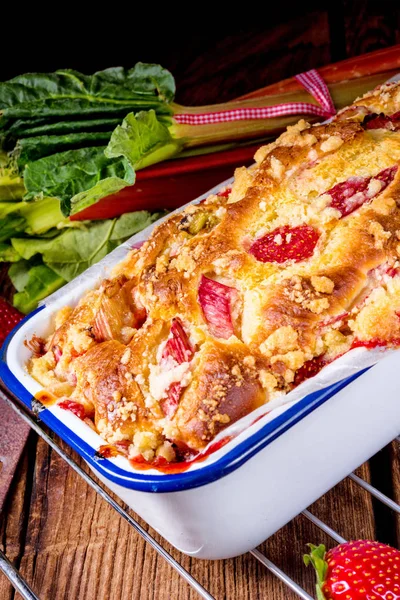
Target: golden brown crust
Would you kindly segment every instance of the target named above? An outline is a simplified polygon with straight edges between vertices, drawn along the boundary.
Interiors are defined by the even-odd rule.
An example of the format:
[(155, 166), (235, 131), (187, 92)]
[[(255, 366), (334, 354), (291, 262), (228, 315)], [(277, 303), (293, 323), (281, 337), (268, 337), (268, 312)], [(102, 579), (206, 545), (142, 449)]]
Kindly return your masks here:
[(262, 368), (267, 368), (268, 363), (261, 355), (256, 358), (249, 354), (247, 347), (238, 341), (229, 344), (209, 340), (202, 345), (192, 377), (192, 382), (183, 394), (177, 411), (172, 419), (171, 426), (177, 430), (173, 440), (178, 443), (183, 442), (189, 447), (199, 449), (214, 438), (219, 431), (255, 409), (265, 403), (265, 394), (259, 379), (259, 373)]
[(77, 385), (73, 396), (78, 399), (83, 396), (95, 407), (95, 425), (104, 436), (107, 426), (109, 430), (106, 435), (112, 441), (119, 441), (123, 439), (131, 439), (137, 428), (142, 428), (147, 419), (147, 411), (144, 404), (144, 400), (138, 385), (134, 379), (125, 377), (128, 370), (123, 357), (124, 353), (129, 352), (126, 346), (115, 340), (110, 340), (95, 345), (90, 348), (83, 358), (77, 358), (76, 363)]
[[(60, 346), (62, 357), (54, 367), (49, 357), (31, 365), (36, 377), (47, 386), (76, 377), (78, 381), (72, 396), (77, 402), (82, 397), (95, 408), (97, 426), (106, 440), (129, 439), (135, 451), (151, 458), (160, 452), (172, 456), (168, 443), (200, 450), (222, 429), (272, 398), (289, 390), (298, 382), (297, 375), (304, 364), (318, 356), (329, 362), (349, 349), (355, 340), (400, 344), (400, 171), (400, 133), (394, 126), (366, 128), (365, 116), (380, 111), (390, 116), (400, 110), (400, 86), (392, 85), (366, 95), (330, 123), (311, 127), (303, 120), (256, 153), (254, 167), (237, 169), (232, 189), (222, 196), (210, 196), (204, 203), (189, 207), (162, 223), (140, 250), (134, 250), (118, 267), (113, 280), (85, 296), (48, 342), (48, 351)], [(93, 332), (94, 323), (100, 323), (103, 337)]]
[(390, 84), (385, 84), (367, 93), (362, 97), (356, 100), (353, 104), (355, 106), (364, 106), (373, 112), (378, 113), (393, 114), (399, 110), (400, 98), (400, 88), (398, 83), (388, 83)]

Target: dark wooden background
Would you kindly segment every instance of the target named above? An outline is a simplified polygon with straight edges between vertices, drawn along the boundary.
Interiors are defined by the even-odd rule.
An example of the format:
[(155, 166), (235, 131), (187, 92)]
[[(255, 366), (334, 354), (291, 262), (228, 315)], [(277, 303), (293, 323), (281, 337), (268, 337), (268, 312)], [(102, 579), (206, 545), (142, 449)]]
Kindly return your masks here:
[(31, 3), (22, 9), (16, 2), (3, 2), (1, 8), (1, 29), (0, 81), (27, 71), (51, 71), (60, 68), (73, 68), (88, 73), (111, 66), (120, 65), (131, 67), (137, 60), (160, 63), (172, 71), (177, 81), (177, 101), (186, 104), (210, 103), (227, 100), (307, 69), (398, 43), (400, 39), (400, 2), (396, 0), (291, 0), (250, 4), (242, 1), (239, 5), (225, 5), (205, 0), (200, 3), (165, 2), (161, 5), (152, 2), (108, 3), (107, 11), (95, 3), (89, 8), (83, 3), (77, 6), (71, 1), (48, 9), (41, 3)]
[[(88, 7), (64, 3), (46, 8), (33, 4), (28, 8), (9, 3), (1, 8), (1, 39), (0, 80), (6, 79), (25, 71), (45, 71), (68, 67), (88, 72), (118, 64), (131, 67), (137, 60), (158, 62), (171, 69), (177, 80), (177, 101), (188, 104), (202, 104), (227, 100), (305, 70), (400, 42), (400, 3), (396, 1), (362, 1), (338, 0), (334, 2), (297, 2), (265, 3), (262, 10), (257, 5), (227, 6), (223, 11), (215, 3), (144, 5), (113, 3)], [(195, 600), (196, 594), (99, 498), (41, 441), (31, 434), (2, 516), (0, 528), (0, 543), (42, 600)], [(400, 545), (400, 527), (394, 516), (347, 479), (315, 504), (314, 512), (347, 538), (370, 537), (396, 545)], [(295, 597), (248, 555), (232, 560), (211, 562), (191, 560), (164, 544), (218, 600), (291, 600)], [(298, 517), (264, 544), (261, 550), (312, 593), (313, 580), (302, 564), (301, 557), (307, 541), (332, 543), (302, 517)], [(393, 444), (360, 469), (360, 475), (373, 482), (389, 495), (400, 500), (399, 445)], [(0, 600), (10, 600), (17, 597), (6, 579), (0, 575)]]

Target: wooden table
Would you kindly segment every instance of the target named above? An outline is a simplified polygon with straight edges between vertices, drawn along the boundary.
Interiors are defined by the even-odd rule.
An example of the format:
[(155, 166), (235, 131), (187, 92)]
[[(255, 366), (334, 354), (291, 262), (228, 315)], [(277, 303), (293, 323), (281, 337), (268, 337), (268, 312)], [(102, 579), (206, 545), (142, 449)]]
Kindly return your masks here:
[[(8, 557), (12, 559), (41, 599), (73, 600), (117, 600), (131, 598), (137, 600), (197, 600), (198, 596), (108, 505), (41, 440), (32, 435), (18, 472), (1, 529), (1, 537)], [(201, 561), (189, 558), (175, 550), (139, 519), (142, 525), (218, 600), (258, 600), (262, 598), (293, 600), (298, 598), (248, 554), (235, 559), (220, 561)], [(400, 545), (400, 519), (396, 525), (393, 513), (377, 503), (375, 510), (370, 495), (347, 478), (313, 505), (309, 510), (346, 538), (376, 538), (396, 546)], [(300, 515), (262, 545), (261, 551), (313, 595), (314, 574), (301, 563), (306, 542), (333, 544), (331, 539)], [(395, 442), (357, 472), (360, 476), (385, 488), (388, 493), (400, 500), (399, 443)], [(0, 580), (0, 599), (9, 600), (15, 597), (7, 580), (3, 576)]]
[[(198, 597), (177, 574), (101, 499), (40, 439), (31, 434), (12, 486), (1, 522), (1, 546), (42, 600), (194, 600)], [(247, 30), (240, 25), (238, 18), (229, 32), (215, 25), (204, 34), (185, 38), (185, 52), (170, 43), (158, 60), (173, 71), (177, 79), (179, 102), (197, 104), (227, 100), (277, 80), (329, 62), (399, 42), (400, 12), (395, 2), (354, 2), (346, 1), (335, 3), (335, 9), (307, 8), (303, 6), (282, 24), (275, 24), (283, 15), (275, 15), (268, 27), (260, 23)], [(295, 596), (249, 555), (223, 561), (198, 561), (182, 555), (152, 533), (218, 600), (294, 600)], [(400, 523), (388, 509), (371, 500), (371, 496), (347, 479), (313, 505), (312, 511), (346, 538), (374, 538), (400, 546)], [(313, 574), (302, 565), (306, 542), (323, 542), (331, 546), (333, 542), (301, 515), (263, 544), (261, 550), (313, 595)], [(371, 481), (387, 494), (400, 502), (400, 477), (399, 444), (395, 442), (359, 469), (359, 476)], [(4, 576), (0, 575), (0, 600), (8, 600), (18, 597)], [(148, 59), (144, 56), (133, 56), (131, 63), (140, 58)]]

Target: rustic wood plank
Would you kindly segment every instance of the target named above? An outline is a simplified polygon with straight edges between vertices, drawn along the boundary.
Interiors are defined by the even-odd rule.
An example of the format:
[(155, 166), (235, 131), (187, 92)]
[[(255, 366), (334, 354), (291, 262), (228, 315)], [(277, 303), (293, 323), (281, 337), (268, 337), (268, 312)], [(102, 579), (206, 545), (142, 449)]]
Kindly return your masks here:
[[(21, 572), (42, 600), (61, 600), (73, 598), (79, 600), (116, 600), (123, 598), (150, 600), (194, 600), (198, 597), (165, 562), (102, 500), (40, 439), (37, 448), (34, 481), (29, 510), (25, 548), (21, 562)], [(218, 599), (235, 598), (254, 600), (264, 597), (273, 598), (278, 593), (289, 600), (296, 598), (253, 558), (248, 555), (225, 561), (198, 561), (180, 554), (154, 532), (151, 533)], [(346, 537), (374, 537), (374, 526), (369, 495), (346, 479), (311, 508), (315, 514), (330, 524)], [(302, 558), (307, 541), (333, 543), (303, 517), (298, 517), (260, 547), (263, 552), (312, 593), (314, 576), (303, 567)], [(361, 476), (368, 478), (368, 468), (363, 466)]]
[[(204, 46), (204, 40), (200, 40), (203, 46), (196, 54), (190, 44), (186, 51), (191, 60), (187, 61), (186, 52), (176, 56), (172, 64), (172, 70), (176, 76), (177, 84), (177, 102), (197, 105), (226, 101), (279, 80), (283, 77), (289, 77), (303, 71), (331, 62), (328, 15), (325, 11), (311, 12), (306, 10), (304, 13), (277, 25), (242, 30), (234, 36), (222, 36), (214, 44)], [(195, 39), (192, 44), (200, 42)]]
[(346, 48), (349, 57), (372, 51), (382, 47), (393, 45), (400, 42), (400, 6), (398, 2), (380, 2), (377, 0), (344, 0), (344, 9)]
[[(30, 471), (32, 467), (32, 462), (29, 458), (29, 452), (34, 452), (36, 444), (35, 437), (31, 435), (29, 442), (18, 466), (14, 482), (6, 502), (0, 523), (0, 531), (1, 547), (9, 559), (19, 568), (21, 557), (24, 552), (25, 537), (26, 531), (27, 509), (29, 504), (30, 494)], [(6, 600), (11, 600), (14, 596), (14, 590), (6, 577), (0, 572), (0, 598)]]
[[(345, 479), (310, 507), (312, 513), (330, 526), (341, 535), (347, 539), (356, 539), (362, 537), (374, 539), (374, 520), (370, 496), (348, 479)], [(307, 549), (306, 543), (324, 543), (328, 548), (337, 545), (334, 541), (301, 515), (295, 519), (261, 546), (261, 550), (294, 580), (307, 590), (310, 594), (314, 594), (314, 575), (311, 570), (305, 568), (302, 558)], [(369, 469), (366, 463), (356, 472), (368, 481), (369, 477)], [(283, 596), (285, 588), (282, 584), (274, 583), (274, 588), (280, 587), (283, 597), (293, 600), (298, 596), (286, 592), (287, 596)]]
[[(396, 440), (391, 443), (391, 461), (392, 473), (393, 495), (393, 499), (400, 505), (400, 441)], [(396, 545), (400, 549), (400, 515), (396, 515), (395, 518)]]
[(29, 435), (29, 426), (21, 420), (0, 394), (0, 413), (2, 420), (2, 428), (0, 432), (0, 512), (2, 511), (7, 495), (9, 488)]

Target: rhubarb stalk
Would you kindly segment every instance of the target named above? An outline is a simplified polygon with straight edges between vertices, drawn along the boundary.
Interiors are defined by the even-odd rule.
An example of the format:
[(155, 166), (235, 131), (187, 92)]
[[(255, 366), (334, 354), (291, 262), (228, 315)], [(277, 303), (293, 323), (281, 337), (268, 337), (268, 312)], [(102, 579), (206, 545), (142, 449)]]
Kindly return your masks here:
[[(237, 121), (230, 121), (210, 124), (192, 125), (173, 123), (169, 130), (174, 138), (183, 140), (183, 148), (189, 148), (238, 140), (254, 139), (268, 135), (275, 135), (296, 122), (302, 117), (313, 123), (322, 118), (310, 115), (296, 114), (265, 119), (241, 120), (239, 125)], [(251, 97), (220, 104), (208, 105), (200, 107), (187, 107), (172, 103), (171, 107), (175, 115), (194, 115), (246, 108), (257, 108), (281, 104), (299, 102), (318, 105), (317, 101), (304, 89), (298, 84), (300, 89), (279, 94)], [(337, 111), (352, 103), (355, 99), (385, 82), (393, 75), (395, 71), (387, 71), (349, 80), (337, 82), (327, 85)]]

